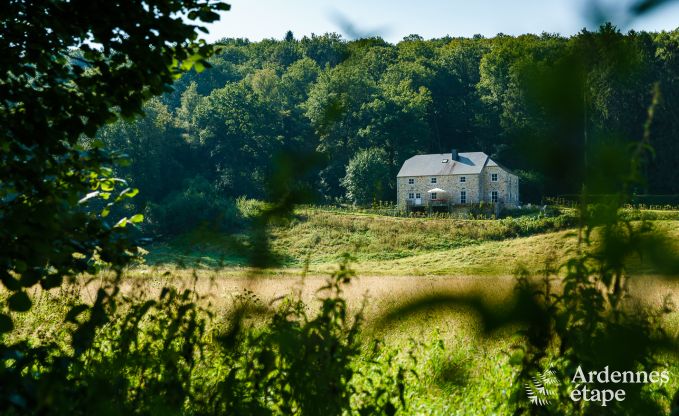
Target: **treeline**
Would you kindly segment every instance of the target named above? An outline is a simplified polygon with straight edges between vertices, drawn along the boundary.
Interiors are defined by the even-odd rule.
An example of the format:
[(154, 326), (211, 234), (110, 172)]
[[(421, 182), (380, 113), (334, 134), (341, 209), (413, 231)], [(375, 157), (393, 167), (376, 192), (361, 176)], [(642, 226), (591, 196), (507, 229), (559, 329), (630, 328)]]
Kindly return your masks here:
[[(395, 45), (378, 38), (348, 41), (335, 34), (295, 39), (291, 32), (282, 40), (249, 41), (241, 39), (222, 40), (220, 53), (210, 60), (211, 68), (185, 75), (174, 84), (174, 90), (146, 103), (144, 119), (112, 124), (101, 130), (99, 136), (107, 145), (128, 155), (132, 163), (120, 172), (141, 190), (135, 202), (158, 227), (172, 233), (221, 217), (221, 226), (229, 226), (228, 214), (239, 196), (267, 199), (272, 192), (280, 192), (281, 176), (302, 168), (293, 161), (306, 157), (313, 161), (303, 179), (318, 201), (351, 201), (365, 204), (375, 200), (394, 200), (395, 176), (403, 161), (416, 153), (482, 150), (520, 175), (522, 200), (535, 203), (545, 196), (579, 192), (586, 178), (592, 192), (611, 192), (595, 174), (588, 177), (589, 166), (611, 165), (607, 176), (614, 177), (631, 158), (620, 157), (646, 133), (656, 153), (653, 159), (645, 160), (646, 185), (636, 193), (679, 194), (679, 142), (675, 139), (679, 126), (679, 31), (658, 33), (630, 32), (625, 35), (609, 24), (594, 32), (584, 31), (570, 38), (550, 34), (425, 40), (414, 34)], [(648, 108), (655, 99), (657, 103), (650, 121)], [(279, 161), (289, 155), (287, 170)]]

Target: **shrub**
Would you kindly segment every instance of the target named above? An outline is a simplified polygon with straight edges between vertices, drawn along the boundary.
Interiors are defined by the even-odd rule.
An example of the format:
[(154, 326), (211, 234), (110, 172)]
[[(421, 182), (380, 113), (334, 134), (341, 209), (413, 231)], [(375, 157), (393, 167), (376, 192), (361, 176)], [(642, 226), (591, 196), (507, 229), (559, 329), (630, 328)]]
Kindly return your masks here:
[(347, 196), (351, 201), (360, 205), (367, 205), (375, 201), (388, 200), (389, 193), (392, 180), (390, 176), (388, 160), (388, 156), (383, 149), (375, 148), (371, 148), (359, 152), (350, 160), (346, 168), (346, 176), (342, 179), (341, 184), (347, 191)]
[(267, 205), (264, 201), (262, 201), (255, 199), (251, 199), (244, 197), (238, 197), (235, 202), (238, 212), (241, 217), (245, 219), (252, 219), (256, 218), (260, 216)]
[(149, 220), (151, 230), (157, 235), (176, 235), (191, 231), (199, 227), (205, 227), (218, 231), (234, 231), (241, 223), (241, 217), (234, 200), (225, 197), (219, 194), (205, 178), (198, 176), (186, 181), (182, 189), (169, 195), (159, 204), (150, 204), (147, 208), (146, 216)]
[[(201, 298), (193, 291), (164, 287), (156, 300), (147, 300), (144, 294), (136, 291), (130, 297), (114, 292), (106, 304), (99, 305), (106, 315), (106, 324), (100, 326), (90, 344), (80, 348), (78, 338), (88, 322), (86, 314), (80, 317), (62, 306), (56, 311), (67, 314), (62, 336), (72, 336), (74, 349), (49, 339), (40, 342), (27, 338), (0, 343), (0, 414), (19, 415), (184, 415), (188, 414), (299, 415), (392, 414), (406, 406), (404, 394), (406, 367), (391, 360), (367, 363), (361, 359), (360, 340), (362, 314), (350, 316), (341, 289), (353, 276), (346, 256), (340, 269), (332, 274), (322, 292), (320, 310), (311, 316), (307, 312), (307, 306), (294, 297), (288, 298), (271, 314), (265, 325), (244, 325), (257, 312), (271, 313), (249, 292), (237, 298), (226, 320), (227, 325), (219, 325), (211, 311), (200, 306)], [(71, 304), (78, 297), (67, 292), (62, 301)]]

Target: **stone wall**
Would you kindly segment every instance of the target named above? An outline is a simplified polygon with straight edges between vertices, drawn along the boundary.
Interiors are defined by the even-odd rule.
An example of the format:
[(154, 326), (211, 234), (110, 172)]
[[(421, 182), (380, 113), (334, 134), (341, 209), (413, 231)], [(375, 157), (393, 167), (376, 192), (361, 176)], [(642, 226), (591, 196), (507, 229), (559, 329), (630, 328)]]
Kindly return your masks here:
[[(466, 190), (467, 204), (475, 204), (481, 202), (491, 202), (491, 191), (498, 191), (498, 201), (509, 206), (517, 206), (519, 199), (519, 185), (517, 176), (507, 172), (499, 167), (490, 166), (483, 169), (480, 175), (475, 174), (436, 176), (437, 184), (431, 184), (431, 176), (397, 177), (397, 203), (400, 208), (405, 209), (409, 193), (415, 194), (420, 193), (423, 206), (429, 201), (430, 195), (426, 192), (433, 188), (441, 188), (448, 192), (442, 195), (437, 195), (438, 199), (445, 198), (455, 204), (460, 204), (461, 191)], [(495, 172), (498, 176), (497, 182), (493, 182), (491, 176)], [(412, 185), (407, 182), (411, 178), (415, 181)], [(465, 182), (459, 182), (462, 176), (466, 178)]]
[[(397, 203), (400, 208), (405, 208), (409, 193), (420, 193), (423, 204), (427, 202), (428, 196), (427, 191), (432, 188), (429, 183), (430, 177), (411, 177), (415, 180), (413, 185), (408, 184), (408, 178), (404, 177), (399, 177), (397, 180)], [(434, 185), (435, 188), (438, 185)]]
[[(480, 186), (479, 175), (448, 175), (444, 176), (436, 176), (437, 180), (436, 184), (431, 184), (431, 176), (410, 177), (410, 178), (402, 177), (397, 178), (397, 202), (398, 206), (404, 208), (410, 192), (414, 194), (420, 193), (423, 205), (426, 204), (430, 197), (429, 190), (435, 188), (440, 188), (448, 192), (437, 195), (437, 199), (446, 199), (450, 201), (454, 204), (459, 204), (462, 189), (466, 191), (467, 204), (480, 202)], [(407, 180), (412, 178), (415, 184), (409, 184)], [(460, 182), (460, 178), (464, 176), (466, 182)]]
[[(446, 185), (444, 186), (439, 186), (449, 192), (448, 197), (451, 198), (454, 204), (460, 204), (461, 199), (461, 191), (466, 190), (466, 203), (469, 204), (478, 203), (480, 195), (480, 186), (479, 175), (470, 175), (452, 175), (444, 177), (441, 181)], [(460, 181), (460, 177), (465, 177), (465, 182)]]
[[(519, 201), (519, 180), (517, 176), (508, 172), (497, 166), (486, 166), (482, 172), (482, 184), (481, 188), (482, 196), (482, 201), (487, 202), (491, 202), (491, 191), (498, 191), (498, 201), (509, 206), (516, 206)], [(497, 174), (497, 182), (492, 181), (492, 174)]]

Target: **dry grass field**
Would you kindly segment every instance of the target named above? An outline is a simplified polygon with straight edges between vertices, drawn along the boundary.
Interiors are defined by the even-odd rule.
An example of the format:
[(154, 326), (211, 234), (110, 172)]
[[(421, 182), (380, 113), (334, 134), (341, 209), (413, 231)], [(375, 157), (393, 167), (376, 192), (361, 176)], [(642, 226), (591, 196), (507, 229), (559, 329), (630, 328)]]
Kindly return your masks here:
[[(273, 226), (271, 248), (284, 260), (280, 265), (267, 269), (251, 269), (244, 258), (234, 255), (233, 239), (239, 237), (198, 234), (150, 247), (147, 264), (130, 269), (126, 274), (125, 285), (152, 291), (163, 286), (169, 280), (176, 285), (193, 285), (215, 307), (220, 308), (232, 302), (233, 297), (246, 290), (252, 291), (266, 306), (290, 293), (299, 293), (304, 301), (313, 304), (328, 274), (335, 270), (343, 253), (351, 253), (354, 259), (351, 265), (358, 276), (346, 288), (346, 297), (354, 310), (365, 304), (365, 317), (378, 316), (406, 299), (440, 293), (482, 293), (485, 297), (500, 301), (511, 294), (517, 270), (523, 269), (540, 279), (546, 261), (560, 265), (575, 252), (578, 246), (577, 232), (573, 226), (573, 212), (566, 212), (556, 217), (531, 216), (498, 220), (476, 220), (392, 217), (341, 213), (318, 210), (301, 210), (290, 223)], [(631, 292), (660, 307), (668, 295), (679, 305), (678, 280), (658, 277), (651, 268), (637, 257), (629, 260), (631, 276)], [(676, 240), (679, 236), (679, 221), (674, 220), (675, 212), (653, 212), (653, 225), (659, 231)]]
[[(412, 409), (418, 409), (424, 414), (440, 415), (459, 414), (460, 409), (481, 413), (486, 409), (492, 414), (503, 414), (514, 371), (508, 363), (513, 346), (520, 342), (516, 326), (508, 326), (491, 333), (485, 333), (475, 312), (455, 305), (433, 307), (378, 325), (380, 318), (412, 299), (441, 294), (479, 294), (489, 302), (502, 302), (512, 295), (516, 277), (509, 275), (375, 275), (361, 274), (344, 287), (344, 296), (352, 313), (362, 310), (365, 321), (363, 335), (366, 354), (373, 339), (379, 339), (391, 348), (416, 357), (420, 378), (410, 397)], [(166, 284), (194, 289), (203, 296), (203, 303), (216, 313), (216, 322), (230, 313), (234, 304), (244, 296), (272, 309), (277, 307), (284, 296), (299, 296), (306, 303), (310, 316), (316, 313), (327, 277), (319, 274), (296, 275), (290, 271), (257, 275), (251, 270), (242, 269), (208, 270), (176, 270), (140, 268), (128, 272), (123, 281), (123, 292), (137, 296), (155, 297)], [(648, 275), (638, 275), (632, 280), (630, 290), (648, 305), (659, 309), (669, 297), (674, 304), (679, 304), (679, 282)], [(662, 323), (669, 333), (679, 336), (679, 313), (675, 312)], [(92, 296), (92, 290), (84, 290), (81, 296)], [(256, 326), (261, 317), (249, 321)], [(90, 289), (97, 286), (94, 281)]]

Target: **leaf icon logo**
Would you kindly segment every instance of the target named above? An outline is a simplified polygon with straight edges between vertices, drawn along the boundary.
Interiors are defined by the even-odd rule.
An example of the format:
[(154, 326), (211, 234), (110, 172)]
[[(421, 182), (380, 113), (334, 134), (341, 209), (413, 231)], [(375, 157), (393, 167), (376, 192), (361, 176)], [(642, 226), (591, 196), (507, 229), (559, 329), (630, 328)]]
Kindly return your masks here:
[(532, 382), (526, 383), (525, 386), (528, 398), (531, 404), (542, 406), (550, 405), (550, 396), (554, 394), (554, 389), (550, 390), (551, 386), (555, 386), (561, 384), (552, 370), (549, 369), (541, 373), (538, 373), (537, 376), (532, 377)]

